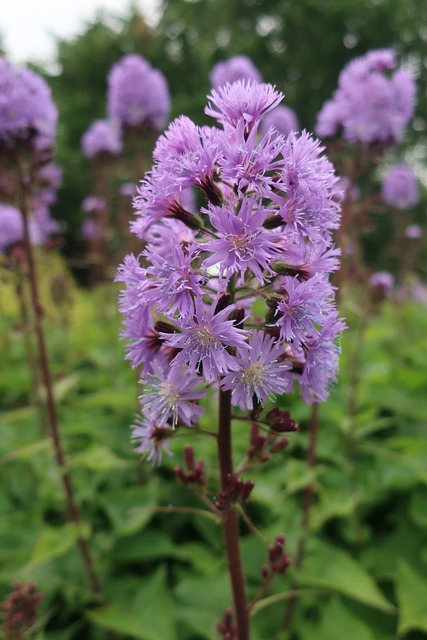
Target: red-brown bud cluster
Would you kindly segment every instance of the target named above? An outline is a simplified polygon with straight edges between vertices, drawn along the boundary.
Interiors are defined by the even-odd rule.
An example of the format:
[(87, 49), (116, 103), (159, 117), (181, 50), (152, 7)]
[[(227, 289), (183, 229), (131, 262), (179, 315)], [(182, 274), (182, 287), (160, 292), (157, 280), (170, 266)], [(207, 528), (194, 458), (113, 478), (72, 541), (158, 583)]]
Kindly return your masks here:
[(217, 624), (217, 629), (221, 636), (222, 640), (236, 640), (237, 636), (237, 632), (236, 628), (233, 623), (233, 613), (232, 609), (227, 609), (224, 614), (224, 618)]
[(204, 474), (204, 461), (195, 462), (194, 449), (188, 445), (184, 449), (184, 458), (187, 471), (185, 471), (180, 467), (175, 467), (174, 472), (175, 476), (178, 481), (183, 484), (191, 484), (203, 486), (206, 485), (206, 478)]
[(228, 474), (226, 477), (224, 486), (217, 498), (215, 505), (219, 510), (224, 511), (228, 509), (232, 503), (239, 502), (245, 502), (249, 497), (255, 484), (251, 481), (245, 481), (233, 474)]
[(13, 590), (0, 605), (0, 611), (3, 615), (3, 619), (2, 626), (5, 632), (5, 637), (18, 640), (24, 639), (24, 632), (35, 624), (39, 604), (44, 597), (42, 593), (37, 593), (37, 588), (35, 584), (31, 583), (26, 584), (14, 583)]

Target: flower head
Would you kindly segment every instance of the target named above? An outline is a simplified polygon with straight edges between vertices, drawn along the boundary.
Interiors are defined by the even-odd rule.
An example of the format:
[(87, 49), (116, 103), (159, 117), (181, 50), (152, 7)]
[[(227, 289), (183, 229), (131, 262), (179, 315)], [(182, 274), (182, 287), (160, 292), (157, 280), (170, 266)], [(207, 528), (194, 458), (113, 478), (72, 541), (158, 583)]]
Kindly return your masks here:
[(44, 79), (30, 69), (22, 68), (11, 63), (0, 57), (0, 145), (5, 144), (13, 147), (20, 142), (24, 142), (38, 149), (52, 147), (54, 140), (58, 115), (57, 110), (52, 100), (51, 91)]
[(120, 153), (122, 149), (122, 142), (120, 138), (120, 132), (117, 126), (112, 122), (108, 120), (96, 120), (83, 135), (81, 142), (83, 152), (86, 157), (91, 158), (95, 157), (100, 154), (105, 154), (116, 155)]
[(397, 209), (403, 210), (411, 207), (417, 204), (419, 197), (418, 183), (417, 179), (412, 171), (407, 165), (398, 164), (390, 168), (383, 178), (381, 188), (381, 196), (384, 203)]
[(232, 391), (232, 404), (241, 408), (250, 410), (254, 409), (254, 398), (261, 406), (266, 399), (272, 399), (275, 394), (282, 394), (291, 390), (293, 381), (289, 371), (292, 365), (284, 359), (284, 349), (273, 337), (261, 331), (255, 331), (248, 342), (247, 347), (239, 350), (239, 356), (237, 360), (238, 370), (225, 375), (221, 385), (223, 389)]
[(397, 63), (393, 50), (384, 49), (371, 52), (350, 62), (342, 71), (339, 78), (339, 85), (331, 100), (327, 101), (319, 114), (316, 128), (318, 135), (325, 137), (337, 135), (342, 128), (342, 136), (350, 142), (360, 141), (367, 144), (376, 142), (395, 144), (402, 140), (407, 125), (414, 112), (416, 88), (415, 83), (409, 72), (402, 68), (396, 69)]
[(256, 82), (262, 82), (262, 78), (260, 73), (251, 60), (251, 59), (243, 55), (237, 55), (225, 61), (222, 61), (215, 64), (210, 74), (210, 78), (211, 86), (215, 89), (228, 83), (231, 84), (239, 80), (248, 80)]
[(276, 108), (269, 112), (263, 120), (260, 129), (262, 134), (266, 134), (270, 127), (272, 127), (279, 133), (286, 136), (293, 131), (299, 131), (300, 128), (298, 118), (294, 110), (284, 105), (278, 105)]
[(165, 126), (170, 110), (170, 99), (168, 87), (165, 78), (159, 70), (155, 69), (143, 58), (137, 54), (131, 54), (124, 57), (112, 67), (108, 77), (108, 113), (110, 118), (117, 121), (123, 126), (145, 126), (159, 131)]
[(0, 204), (0, 253), (4, 253), (12, 246), (18, 242), (22, 241), (24, 231), (23, 220), (21, 212), (13, 206), (6, 204)]

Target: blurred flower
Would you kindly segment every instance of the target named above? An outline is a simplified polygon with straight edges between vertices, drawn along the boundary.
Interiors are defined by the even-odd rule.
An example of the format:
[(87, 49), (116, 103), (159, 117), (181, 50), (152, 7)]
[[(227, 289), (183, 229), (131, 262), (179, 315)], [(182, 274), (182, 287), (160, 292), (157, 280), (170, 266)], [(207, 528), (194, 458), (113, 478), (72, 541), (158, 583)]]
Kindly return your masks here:
[(365, 55), (352, 61), (344, 68), (339, 77), (338, 88), (331, 99), (326, 102), (318, 115), (316, 131), (319, 136), (324, 137), (339, 135), (341, 131), (344, 138), (350, 142), (375, 143), (396, 144), (403, 139), (406, 127), (414, 112), (416, 89), (415, 82), (408, 71), (402, 68), (396, 69), (397, 63), (393, 50), (373, 50)]
[(417, 204), (419, 198), (418, 181), (411, 169), (406, 165), (400, 164), (396, 164), (387, 172), (383, 178), (381, 188), (381, 196), (384, 203), (392, 207), (402, 210), (409, 208)]
[(210, 74), (211, 87), (215, 89), (228, 83), (233, 83), (239, 80), (249, 80), (262, 83), (262, 78), (260, 73), (250, 58), (243, 55), (237, 55), (225, 61), (222, 61), (215, 64)]
[(83, 154), (90, 159), (102, 153), (106, 154), (117, 155), (122, 151), (122, 142), (120, 138), (120, 132), (118, 127), (112, 122), (108, 120), (96, 120), (82, 136), (81, 143)]
[(274, 127), (281, 135), (287, 136), (291, 131), (299, 131), (300, 127), (297, 115), (293, 109), (284, 105), (279, 105), (264, 118), (261, 124), (260, 130), (262, 135), (266, 134), (270, 127)]
[(170, 98), (167, 83), (162, 73), (158, 70), (153, 68), (144, 58), (137, 54), (131, 54), (124, 57), (111, 68), (108, 78), (108, 113), (110, 118), (119, 122), (121, 126), (145, 126), (153, 129), (160, 130), (166, 125), (170, 109)]
[(413, 225), (408, 225), (405, 229), (405, 237), (409, 239), (417, 239), (422, 237), (424, 232), (421, 226), (417, 224), (411, 224)]
[(17, 66), (0, 57), (0, 144), (15, 147), (18, 142), (24, 142), (34, 148), (40, 149), (51, 148), (53, 144), (58, 116), (57, 110), (52, 100), (51, 91), (44, 79), (31, 70)]
[(89, 195), (83, 201), (81, 206), (83, 211), (86, 213), (98, 213), (102, 212), (106, 209), (107, 205), (105, 198), (101, 196)]
[(22, 241), (24, 230), (23, 220), (21, 212), (13, 206), (6, 204), (0, 204), (0, 253), (5, 253), (10, 247), (18, 242)]

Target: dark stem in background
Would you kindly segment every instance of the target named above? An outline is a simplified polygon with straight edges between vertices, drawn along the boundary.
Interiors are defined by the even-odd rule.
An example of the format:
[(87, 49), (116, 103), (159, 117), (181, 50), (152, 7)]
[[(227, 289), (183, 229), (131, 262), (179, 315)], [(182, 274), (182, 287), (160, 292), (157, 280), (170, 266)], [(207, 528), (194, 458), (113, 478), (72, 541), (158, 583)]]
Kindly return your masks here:
[(21, 323), (21, 330), (23, 337), (27, 362), (30, 375), (31, 393), (32, 402), (35, 408), (37, 414), (41, 436), (45, 436), (46, 432), (45, 428), (46, 418), (44, 409), (40, 400), (40, 395), (39, 391), (40, 383), (36, 356), (34, 350), (30, 332), (32, 328), (30, 314), (28, 309), (24, 286), (24, 274), (21, 265), (18, 264), (16, 270), (16, 296), (18, 301)]
[[(302, 567), (305, 551), (305, 542), (310, 520), (310, 511), (313, 500), (313, 485), (309, 484), (305, 489), (303, 496), (303, 509), (301, 525), (302, 527), (302, 533), (298, 542), (294, 564), (296, 568)], [(309, 441), (307, 451), (307, 461), (309, 468), (315, 468), (317, 461), (316, 453), (319, 419), (319, 407), (318, 403), (312, 403), (309, 427)], [(283, 621), (283, 625), (286, 630), (289, 629), (292, 623), (297, 600), (297, 596), (293, 596), (287, 602)], [(297, 586), (296, 580), (291, 584), (291, 590), (296, 590)]]
[[(224, 512), (222, 521), (229, 574), (231, 582), (238, 633), (237, 640), (249, 640), (250, 635), (248, 609), (247, 604), (245, 584), (240, 551), (239, 532), (239, 525), (237, 513), (232, 505)], [(221, 489), (225, 490), (227, 476), (233, 473), (232, 440), (231, 433), (231, 391), (221, 391), (219, 393), (219, 418), (217, 444), (218, 442), (218, 455), (220, 471)]]
[[(23, 216), (24, 228), (24, 240), (28, 269), (28, 278), (32, 305), (34, 316), (34, 328), (38, 352), (38, 358), (42, 383), (45, 389), (47, 410), (48, 424), (53, 444), (55, 457), (60, 473), (69, 513), (70, 520), (77, 526), (81, 527), (81, 521), (70, 477), (66, 470), (66, 463), (60, 433), (55, 404), (43, 327), (43, 312), (40, 299), (35, 265), (29, 233), (30, 200), (31, 190), (31, 172), (24, 166), (20, 166), (19, 184), (20, 188), (20, 208)], [(97, 595), (101, 595), (101, 585), (95, 570), (87, 541), (79, 535), (78, 544), (88, 576), (92, 592)]]

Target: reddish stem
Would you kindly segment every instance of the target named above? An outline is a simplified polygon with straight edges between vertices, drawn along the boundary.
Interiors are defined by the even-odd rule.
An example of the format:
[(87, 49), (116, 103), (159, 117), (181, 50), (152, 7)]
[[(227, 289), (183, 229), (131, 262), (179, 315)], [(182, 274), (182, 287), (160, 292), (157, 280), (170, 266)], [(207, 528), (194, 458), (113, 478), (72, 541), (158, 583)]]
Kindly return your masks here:
[[(224, 512), (222, 520), (228, 566), (230, 576), (238, 634), (238, 640), (249, 640), (250, 636), (248, 610), (244, 577), (240, 550), (238, 517), (235, 509), (231, 506)], [(219, 425), (217, 441), (221, 483), (221, 490), (226, 489), (226, 479), (229, 474), (233, 474), (232, 442), (231, 433), (231, 391), (221, 391), (219, 395)]]

